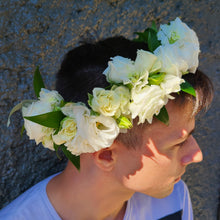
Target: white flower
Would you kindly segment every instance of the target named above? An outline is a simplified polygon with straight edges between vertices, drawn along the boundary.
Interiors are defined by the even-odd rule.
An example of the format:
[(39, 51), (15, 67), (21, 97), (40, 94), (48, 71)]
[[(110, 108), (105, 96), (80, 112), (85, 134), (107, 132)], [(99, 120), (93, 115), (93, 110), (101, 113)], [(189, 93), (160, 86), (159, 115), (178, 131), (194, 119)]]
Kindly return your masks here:
[(93, 153), (94, 151), (93, 147), (88, 143), (88, 140), (87, 140), (81, 136), (77, 134), (73, 140), (71, 141), (69, 141), (64, 144), (67, 148), (72, 154), (77, 156), (83, 153)]
[(168, 94), (179, 92), (181, 89), (180, 85), (185, 81), (181, 78), (177, 76), (166, 74), (163, 81), (160, 85), (160, 86), (163, 90), (166, 95), (171, 99), (174, 98)]
[(75, 119), (76, 121), (76, 117), (83, 115), (90, 115), (90, 110), (86, 107), (84, 103), (79, 103), (81, 102), (76, 103), (72, 103), (70, 102), (66, 104), (65, 105), (65, 106), (61, 108), (61, 110), (63, 113), (63, 114), (67, 116)]
[(119, 56), (114, 56), (116, 57), (110, 58), (113, 60), (108, 62), (108, 66), (103, 73), (105, 76), (106, 74), (107, 80), (108, 82), (119, 83), (127, 84), (130, 83), (131, 80), (130, 80), (135, 71), (134, 66), (134, 62), (131, 60), (130, 59)]
[(51, 91), (50, 91), (46, 89), (42, 88), (40, 92), (40, 98), (39, 96), (40, 101), (47, 103), (54, 107), (57, 106), (59, 106), (61, 102), (62, 100), (63, 102), (63, 99), (61, 95), (56, 91), (55, 90)]
[(182, 22), (180, 18), (177, 17), (174, 21), (171, 21), (169, 25), (165, 24), (164, 25), (160, 25), (160, 29), (157, 34), (158, 39), (161, 41), (162, 45), (170, 44), (174, 44), (174, 43), (178, 44), (178, 47), (183, 47), (186, 42), (193, 43), (199, 51), (199, 43), (198, 38), (195, 32), (191, 29), (184, 23)]
[(160, 61), (159, 61), (155, 55), (147, 51), (142, 50), (138, 50), (137, 52), (137, 56), (135, 61), (132, 61), (129, 59), (119, 56), (114, 57), (108, 64), (108, 68), (102, 73), (107, 76), (107, 81), (115, 83), (131, 84), (133, 87), (137, 87), (141, 88), (148, 84), (148, 76), (150, 72), (154, 72), (158, 71), (161, 67)]
[[(176, 20), (171, 22), (170, 25), (161, 25), (160, 30), (157, 35), (159, 40), (161, 40), (162, 45), (153, 53), (158, 56), (159, 56), (163, 63), (163, 69), (167, 70), (167, 60), (173, 61), (173, 64), (177, 66), (180, 72), (184, 73), (188, 71), (194, 74), (198, 66), (199, 61), (198, 60), (198, 56), (200, 51), (198, 38), (195, 32), (191, 29), (177, 17)], [(174, 68), (169, 63), (169, 67), (172, 69)], [(164, 57), (170, 57), (168, 59)], [(172, 59), (175, 58), (177, 59)]]
[(188, 71), (191, 73), (195, 73), (198, 67), (199, 63), (199, 54), (200, 50), (193, 44), (189, 42), (186, 42), (183, 47), (179, 50), (179, 53), (183, 60), (187, 63), (188, 67)]
[(115, 91), (111, 90), (106, 90), (102, 88), (94, 88), (93, 91), (93, 97), (91, 101), (91, 106), (94, 111), (102, 114), (106, 116), (114, 116), (118, 117), (120, 114), (120, 108), (119, 110), (120, 104), (120, 97)]
[(87, 122), (88, 124), (87, 137), (89, 144), (93, 147), (94, 151), (101, 150), (99, 149), (105, 148), (111, 146), (113, 142), (117, 136), (119, 132), (119, 129), (115, 120), (111, 117), (107, 117), (103, 115), (99, 115), (101, 116), (93, 116), (89, 117)]
[(136, 75), (134, 75), (132, 81), (133, 89), (138, 90), (136, 91), (140, 90), (148, 84), (148, 80), (149, 74), (150, 73), (158, 72), (161, 68), (161, 63), (157, 57), (153, 54), (147, 51), (142, 50), (138, 50), (137, 52), (137, 56), (135, 62), (135, 71)]
[(88, 108), (84, 106), (80, 106), (75, 104), (68, 104), (70, 105), (62, 107), (62, 111), (70, 115), (74, 114), (74, 117), (77, 125), (77, 129), (75, 137), (70, 141), (66, 141), (65, 145), (70, 152), (75, 155), (78, 155), (82, 153), (91, 153), (99, 150), (103, 148), (111, 146), (114, 140), (117, 136), (119, 132), (119, 129), (114, 119), (110, 117), (106, 117), (102, 115), (98, 116), (90, 116), (90, 112)]
[(164, 73), (170, 74), (181, 77), (183, 72), (184, 73), (187, 72), (188, 68), (188, 64), (187, 63), (183, 58), (180, 53), (180, 52), (179, 48), (174, 45), (167, 45), (163, 46), (159, 46), (154, 52), (154, 53), (162, 63), (161, 72), (166, 72)]
[(66, 142), (71, 140), (75, 137), (77, 129), (77, 125), (75, 120), (74, 119), (74, 118), (69, 117), (65, 117), (61, 122), (61, 129), (58, 133), (58, 134), (52, 136), (54, 142), (58, 145), (60, 145)]
[(76, 132), (75, 137), (71, 140), (68, 141), (64, 144), (70, 152), (74, 155), (80, 155), (81, 153), (92, 152), (93, 150), (92, 146), (88, 143), (87, 137), (86, 133), (88, 128), (87, 126), (85, 118), (91, 117), (90, 116), (90, 110), (84, 105), (80, 103), (68, 103), (63, 107), (62, 106), (61, 110), (65, 115), (74, 119), (76, 123)]
[(128, 88), (124, 86), (113, 86), (112, 89), (120, 98), (120, 104), (119, 109), (120, 107), (120, 113), (127, 115), (130, 114), (129, 110), (130, 96), (130, 92)]
[[(46, 89), (42, 88), (40, 92), (40, 95), (39, 100), (28, 105), (23, 106), (22, 109), (22, 113), (23, 117), (28, 116), (34, 116), (46, 113), (51, 112), (53, 111), (55, 107), (59, 106), (63, 98), (59, 95), (57, 91), (50, 91)], [(45, 147), (54, 150), (53, 145), (52, 134), (54, 133), (55, 129), (46, 127), (39, 124), (26, 119), (24, 119), (24, 125), (28, 135), (30, 139), (34, 139), (36, 143), (38, 145), (41, 141), (44, 146)]]
[(160, 62), (158, 62), (157, 56), (147, 51), (143, 50), (137, 50), (137, 56), (134, 64), (135, 66), (135, 72), (145, 73), (146, 72), (150, 73), (151, 72), (155, 72), (160, 70), (161, 66)]
[(137, 117), (138, 115), (139, 119), (139, 120), (138, 124), (143, 123), (144, 123), (146, 119), (149, 123), (152, 123), (152, 121), (154, 114), (158, 115), (160, 111), (161, 108), (167, 103), (168, 99), (163, 95), (165, 95), (163, 90), (159, 86), (155, 85), (150, 85), (152, 86), (147, 85), (146, 87), (142, 88), (142, 90), (132, 90), (132, 94), (131, 95), (132, 101), (130, 105), (130, 110), (132, 113), (132, 117), (133, 119)]
[[(51, 129), (45, 129), (47, 128), (41, 125), (26, 119), (24, 119), (24, 126), (27, 132), (27, 134), (32, 141), (33, 138), (36, 142), (36, 144), (38, 144), (43, 141), (44, 136), (50, 136), (53, 132), (55, 130)], [(28, 116), (34, 116), (50, 112), (52, 111), (52, 108), (50, 104), (45, 102), (37, 101), (36, 102), (32, 102), (31, 104), (22, 107), (22, 113), (23, 117)]]
[(54, 143), (52, 137), (53, 132), (54, 134), (54, 129), (42, 126), (44, 127), (42, 129), (44, 133), (45, 134), (42, 139), (42, 145), (46, 148), (51, 149), (49, 150), (54, 150)]

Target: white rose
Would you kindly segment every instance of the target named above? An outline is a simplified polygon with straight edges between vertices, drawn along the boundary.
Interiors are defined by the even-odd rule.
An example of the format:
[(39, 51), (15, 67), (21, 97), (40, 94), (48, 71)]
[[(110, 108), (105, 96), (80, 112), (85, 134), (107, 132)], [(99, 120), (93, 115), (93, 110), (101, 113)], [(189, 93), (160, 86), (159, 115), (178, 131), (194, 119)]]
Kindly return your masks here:
[(59, 106), (61, 102), (62, 100), (63, 102), (63, 99), (61, 95), (56, 91), (54, 90), (50, 91), (46, 89), (42, 88), (40, 92), (40, 98), (39, 96), (40, 101), (48, 103), (52, 106)]
[(70, 152), (74, 155), (79, 155), (82, 153), (88, 152), (92, 152), (92, 148), (88, 142), (88, 140), (86, 138), (86, 134), (88, 127), (85, 126), (88, 126), (84, 123), (86, 122), (85, 118), (88, 118), (90, 115), (90, 111), (85, 105), (78, 103), (67, 103), (63, 108), (62, 106), (61, 110), (65, 115), (74, 119), (76, 123), (76, 132), (75, 137), (71, 140), (70, 140), (65, 143), (64, 144)]
[(126, 115), (130, 114), (129, 110), (130, 96), (130, 92), (128, 88), (124, 86), (113, 86), (112, 89), (120, 98), (120, 106), (119, 106), (121, 113)]
[[(160, 30), (157, 35), (159, 40), (161, 40), (162, 46), (160, 46), (160, 49), (157, 48), (155, 54), (158, 55), (158, 50), (164, 50), (163, 49), (164, 45), (166, 48), (169, 44), (172, 47), (169, 47), (170, 53), (168, 50), (169, 55), (167, 55), (173, 57), (177, 56), (178, 58), (175, 60), (179, 60), (180, 64), (174, 63), (174, 64), (178, 66), (179, 70), (183, 73), (187, 71), (194, 73), (195, 73), (199, 63), (198, 57), (200, 51), (198, 38), (195, 32), (191, 29), (184, 23), (178, 18), (176, 18), (176, 20), (171, 22), (170, 25), (161, 25)], [(167, 53), (167, 47), (164, 52), (165, 53)], [(166, 55), (161, 55), (164, 57)]]
[(71, 141), (69, 141), (64, 144), (67, 148), (72, 154), (77, 156), (83, 153), (92, 153), (94, 152), (93, 148), (88, 142), (88, 140), (84, 139), (84, 138), (77, 134), (73, 140)]
[[(34, 139), (36, 142), (36, 144), (40, 144), (38, 143), (42, 142), (43, 138), (45, 135), (49, 135), (52, 133), (53, 129), (52, 130), (44, 129), (47, 128), (43, 126), (26, 119), (24, 119), (24, 126), (28, 135), (30, 139)], [(34, 116), (50, 112), (52, 111), (52, 108), (50, 104), (45, 102), (37, 101), (30, 104), (22, 107), (22, 113), (23, 117), (28, 116)]]
[(114, 116), (118, 117), (120, 114), (120, 108), (119, 110), (120, 104), (120, 97), (115, 91), (111, 90), (106, 90), (102, 88), (94, 88), (93, 91), (93, 97), (91, 102), (91, 106), (94, 111), (102, 114), (106, 116)]
[(151, 73), (158, 72), (161, 68), (161, 63), (159, 59), (153, 54), (147, 51), (142, 50), (138, 50), (137, 52), (137, 56), (135, 62), (135, 70), (136, 76), (134, 73), (132, 80), (132, 84), (134, 89), (136, 90), (140, 90), (148, 84), (148, 79), (149, 73)]
[(119, 132), (119, 129), (114, 119), (110, 117), (106, 117), (102, 115), (98, 116), (92, 116), (84, 115), (86, 116), (80, 119), (81, 123), (79, 124), (77, 132), (75, 138), (71, 141), (65, 143), (65, 145), (70, 152), (75, 155), (79, 155), (82, 153), (92, 153), (104, 148), (111, 146), (113, 142), (117, 136)]
[(108, 62), (108, 66), (103, 73), (105, 76), (106, 74), (107, 80), (108, 82), (119, 83), (127, 84), (130, 83), (131, 80), (130, 79), (132, 75), (133, 75), (135, 71), (134, 66), (134, 62), (131, 60), (130, 59), (119, 56), (114, 56), (116, 57), (110, 58), (113, 60)]
[(42, 129), (45, 135), (43, 136), (42, 141), (42, 145), (46, 148), (51, 149), (49, 150), (54, 150), (54, 143), (52, 137), (53, 132), (54, 134), (54, 129), (46, 127), (43, 127)]
[(188, 67), (187, 71), (189, 71), (191, 73), (195, 73), (197, 68), (198, 68), (199, 62), (199, 54), (200, 50), (197, 49), (195, 45), (189, 42), (186, 42), (183, 47), (179, 50), (179, 56), (187, 63)]
[(132, 117), (133, 119), (137, 117), (138, 115), (139, 119), (139, 123), (144, 123), (146, 119), (149, 123), (152, 123), (152, 121), (154, 114), (158, 115), (160, 111), (161, 108), (167, 103), (168, 99), (164, 95), (164, 91), (159, 87), (161, 86), (154, 85), (148, 86), (148, 85), (145, 87), (141, 89), (143, 90), (132, 90), (131, 96), (132, 100), (132, 101), (130, 105), (130, 110), (132, 113)]
[[(106, 147), (109, 147), (117, 136), (119, 132), (119, 129), (114, 119), (110, 117), (106, 117), (102, 115), (98, 116), (91, 116), (87, 107), (83, 106), (80, 107), (76, 105), (68, 106), (69, 110), (71, 106), (74, 113), (75, 111), (75, 118), (77, 125), (77, 131), (75, 137), (70, 141), (66, 141), (65, 145), (70, 152), (75, 155), (79, 155), (82, 153), (91, 153), (99, 150)], [(67, 108), (64, 111), (66, 112)]]
[(67, 116), (72, 118), (76, 119), (77, 116), (80, 115), (78, 116), (85, 115), (90, 115), (90, 110), (86, 107), (84, 103), (74, 103), (68, 102), (70, 103), (65, 104), (65, 106), (61, 108), (62, 113)]
[(105, 148), (111, 146), (113, 142), (119, 133), (119, 129), (115, 120), (111, 117), (107, 117), (103, 115), (99, 115), (101, 116), (91, 116), (89, 117), (87, 122), (88, 128), (87, 132), (88, 130), (87, 136), (89, 144), (93, 147), (94, 151), (97, 151), (103, 148)]
[(188, 24), (183, 23), (180, 18), (177, 17), (174, 21), (171, 21), (169, 25), (165, 24), (164, 25), (160, 25), (160, 29), (157, 34), (158, 39), (161, 41), (162, 45), (171, 44), (178, 44), (178, 47), (182, 47), (187, 42), (194, 44), (198, 51), (199, 49), (199, 43), (198, 38), (195, 32), (186, 25)]
[[(177, 76), (166, 74), (164, 78), (163, 82), (161, 82), (160, 86), (164, 91), (165, 94), (168, 95), (172, 93), (175, 93), (180, 91), (181, 89), (180, 85), (185, 81), (181, 78)], [(169, 98), (172, 98), (170, 95)]]
[(147, 73), (153, 72), (160, 71), (158, 70), (162, 67), (161, 66), (160, 62), (158, 62), (157, 56), (147, 51), (141, 50), (137, 50), (137, 56), (134, 64), (135, 66), (135, 71), (138, 72), (142, 73), (145, 72), (149, 72)]
[(76, 120), (75, 122), (74, 118), (69, 117), (65, 117), (60, 123), (61, 129), (58, 133), (58, 134), (52, 136), (54, 142), (58, 145), (60, 145), (66, 142), (71, 140), (75, 137), (77, 129)]
[(163, 72), (177, 76), (181, 77), (183, 72), (184, 74), (188, 69), (189, 67), (187, 62), (182, 57), (180, 49), (175, 45), (168, 45), (170, 44), (163, 46), (159, 46), (154, 52), (154, 53), (158, 58), (161, 62), (162, 66), (161, 68), (161, 72)]

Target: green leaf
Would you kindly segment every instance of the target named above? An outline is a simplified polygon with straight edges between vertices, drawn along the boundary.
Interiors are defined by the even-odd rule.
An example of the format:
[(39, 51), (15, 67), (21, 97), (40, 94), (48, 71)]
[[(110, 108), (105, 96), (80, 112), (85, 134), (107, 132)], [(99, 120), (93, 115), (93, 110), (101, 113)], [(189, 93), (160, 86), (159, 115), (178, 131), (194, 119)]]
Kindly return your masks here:
[(134, 39), (133, 41), (137, 42), (141, 42), (148, 43), (147, 41), (148, 37), (148, 29), (147, 29), (143, 32), (135, 32), (133, 33), (138, 35), (138, 38)]
[(22, 138), (25, 128), (24, 123), (23, 126), (22, 126), (20, 134)]
[(117, 125), (118, 123), (119, 128), (124, 129), (128, 129), (132, 128), (133, 124), (132, 123), (128, 118), (124, 116), (120, 116), (120, 117), (116, 119)]
[(56, 154), (59, 160), (60, 159), (61, 161), (61, 158), (58, 152), (60, 146), (54, 143), (54, 149), (56, 152)]
[(29, 120), (31, 121), (47, 127), (52, 128), (59, 129), (60, 124), (61, 120), (66, 116), (60, 111), (53, 111), (55, 112), (51, 112), (39, 115), (33, 116), (25, 116), (24, 118)]
[(9, 114), (7, 124), (7, 128), (10, 124), (10, 119), (12, 115), (12, 114), (21, 109), (23, 105), (28, 104), (32, 104), (30, 103), (34, 102), (34, 100), (23, 100), (23, 101), (19, 103), (15, 106), (13, 107)]
[(187, 93), (195, 97), (196, 97), (196, 93), (194, 88), (193, 87), (189, 82), (186, 81), (180, 85), (181, 87), (181, 89), (182, 91)]
[(138, 35), (138, 38), (134, 39), (133, 41), (138, 42), (142, 42), (148, 44), (149, 51), (152, 52), (158, 47), (161, 45), (161, 42), (158, 40), (157, 35), (158, 30), (157, 29), (155, 21), (153, 21), (151, 27), (146, 29), (144, 32), (137, 32), (133, 33)]
[(123, 85), (126, 86), (131, 92), (131, 90), (133, 87), (132, 83), (127, 83), (129, 84)]
[(156, 23), (155, 21), (152, 21), (151, 29), (155, 31), (157, 33), (158, 32), (157, 28)]
[(167, 125), (169, 125), (169, 116), (167, 111), (165, 107), (166, 106), (162, 107), (159, 114), (154, 116), (156, 117), (156, 118), (162, 122)]
[(54, 145), (54, 150), (57, 152), (59, 148), (59, 145), (58, 145), (54, 143), (53, 147)]
[(147, 40), (149, 49), (152, 53), (157, 47), (158, 47), (162, 44), (160, 42), (157, 38), (157, 32), (152, 29), (149, 29), (149, 32)]
[(66, 146), (62, 145), (60, 146), (62, 150), (65, 155), (73, 164), (79, 171), (80, 169), (80, 156), (76, 156), (71, 153), (67, 148)]
[(60, 104), (60, 108), (64, 107), (67, 102), (66, 102), (63, 100), (61, 100)]
[(99, 116), (101, 114), (97, 112), (95, 112), (95, 111), (91, 109), (90, 111), (90, 115), (95, 116)]
[(45, 88), (43, 80), (39, 70), (39, 66), (37, 66), (34, 74), (34, 78), (33, 82), (34, 86), (34, 90), (37, 97), (41, 96), (40, 95), (41, 88)]
[(92, 102), (93, 96), (92, 94), (88, 93), (88, 99), (89, 97), (88, 102), (88, 103), (90, 107), (92, 106)]
[(159, 84), (163, 81), (166, 74), (167, 73), (160, 72), (162, 73), (158, 73), (150, 74), (148, 80), (150, 85), (161, 85)]

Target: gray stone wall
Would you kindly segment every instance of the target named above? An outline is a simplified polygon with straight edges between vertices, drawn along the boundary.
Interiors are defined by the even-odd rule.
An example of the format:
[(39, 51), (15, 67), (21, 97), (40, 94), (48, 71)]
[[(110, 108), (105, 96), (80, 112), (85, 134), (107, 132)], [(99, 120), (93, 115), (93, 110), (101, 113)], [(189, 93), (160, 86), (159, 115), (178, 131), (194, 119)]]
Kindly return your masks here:
[(6, 128), (7, 117), (12, 107), (23, 99), (30, 99), (34, 98), (32, 86), (33, 72), (38, 64), (48, 89), (54, 89), (55, 74), (65, 53), (75, 46), (79, 45), (79, 41), (85, 37), (102, 38), (117, 35), (121, 35), (133, 39), (135, 31), (141, 31), (150, 25), (152, 20), (156, 20), (158, 24), (167, 22), (174, 19), (178, 16), (198, 33), (201, 45), (200, 69), (207, 73), (213, 81), (215, 86), (215, 97), (212, 107), (206, 115), (198, 121), (198, 128), (196, 132), (197, 139), (204, 153), (204, 159), (202, 163), (190, 166), (184, 178), (188, 185), (191, 193), (195, 219), (204, 220), (216, 220), (220, 183), (219, 179), (220, 155), (219, 141), (219, 77), (220, 65), (219, 61), (220, 53), (219, 49), (220, 39), (219, 23), (220, 17), (220, 0), (157, 0), (102, 0), (84, 0), (80, 1), (64, 0), (0, 0), (0, 44), (1, 48), (0, 53), (0, 156), (1, 177), (0, 186), (0, 205), (3, 207), (31, 186), (48, 176), (63, 169), (65, 165), (65, 159), (57, 159), (55, 153), (45, 149), (40, 145), (36, 147), (34, 141), (29, 141), (26, 135), (20, 136), (20, 129), (22, 125), (21, 114), (17, 113), (12, 116), (12, 122), (10, 127)]

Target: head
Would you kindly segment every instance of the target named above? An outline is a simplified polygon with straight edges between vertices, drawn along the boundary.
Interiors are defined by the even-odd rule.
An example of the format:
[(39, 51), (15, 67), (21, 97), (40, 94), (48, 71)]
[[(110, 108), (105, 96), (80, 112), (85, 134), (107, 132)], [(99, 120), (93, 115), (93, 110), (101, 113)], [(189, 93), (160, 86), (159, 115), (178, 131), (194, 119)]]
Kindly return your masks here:
[[(174, 184), (178, 181), (188, 165), (202, 160), (202, 153), (196, 141), (192, 135), (195, 125), (195, 116), (203, 109), (207, 109), (212, 100), (213, 92), (212, 85), (209, 79), (202, 72), (197, 70), (196, 74), (188, 74), (183, 77), (195, 87), (197, 95), (196, 98), (183, 92), (172, 95), (176, 98), (166, 105), (169, 115), (169, 127), (155, 119), (151, 125), (146, 123), (137, 125), (137, 119), (134, 120), (134, 126), (126, 133), (120, 133), (114, 142), (111, 147), (99, 151), (93, 154), (96, 166), (105, 172), (111, 172), (118, 181), (129, 190), (142, 192), (154, 197), (161, 198), (168, 195), (172, 192)], [(87, 105), (88, 96), (87, 94), (92, 92), (92, 88), (99, 87), (105, 88), (108, 84), (103, 73), (106, 68), (111, 57), (118, 55), (135, 60), (137, 49), (141, 49), (148, 50), (147, 44), (139, 43), (128, 40), (122, 37), (116, 37), (103, 40), (93, 44), (85, 44), (69, 51), (65, 57), (57, 76), (56, 88), (66, 101), (83, 102)]]

